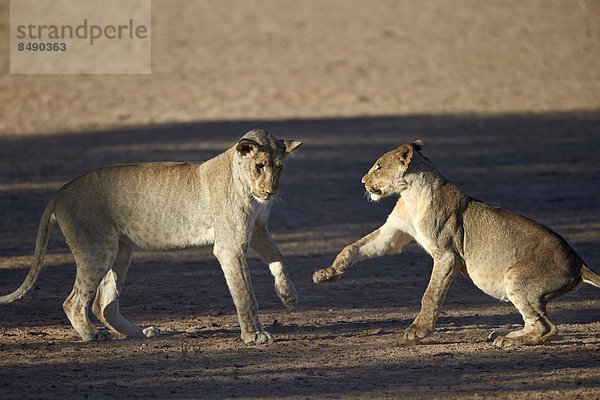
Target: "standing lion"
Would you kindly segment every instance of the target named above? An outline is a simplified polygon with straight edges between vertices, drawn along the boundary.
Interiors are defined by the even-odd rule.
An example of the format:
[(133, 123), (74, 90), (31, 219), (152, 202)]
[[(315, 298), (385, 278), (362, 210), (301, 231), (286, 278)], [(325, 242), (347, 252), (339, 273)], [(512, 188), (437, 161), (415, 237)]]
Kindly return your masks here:
[(242, 339), (247, 343), (267, 343), (273, 340), (259, 322), (257, 302), (254, 295), (245, 255), (247, 248), (251, 247), (264, 259), (275, 279), (275, 289), (285, 306), (294, 307), (297, 298), (294, 286), (288, 277), (282, 258), (267, 229), (267, 219), (279, 186), (279, 179), (285, 157), (297, 149), (302, 143), (298, 141), (277, 139), (259, 128), (246, 133), (232, 148), (204, 163), (149, 163), (111, 166), (94, 170), (66, 184), (51, 199), (42, 216), (37, 236), (33, 264), (24, 282), (14, 293), (0, 297), (0, 303), (9, 303), (23, 296), (33, 285), (39, 275), (53, 223), (57, 221), (74, 256), (77, 268), (75, 284), (63, 307), (72, 325), (84, 341), (109, 339), (107, 332), (96, 330), (89, 321), (88, 310), (91, 302), (93, 314), (111, 330), (126, 337), (150, 337), (159, 333), (155, 327), (140, 328), (122, 317), (119, 308), (119, 299), (134, 247), (158, 252), (212, 245), (223, 272), (238, 313)]

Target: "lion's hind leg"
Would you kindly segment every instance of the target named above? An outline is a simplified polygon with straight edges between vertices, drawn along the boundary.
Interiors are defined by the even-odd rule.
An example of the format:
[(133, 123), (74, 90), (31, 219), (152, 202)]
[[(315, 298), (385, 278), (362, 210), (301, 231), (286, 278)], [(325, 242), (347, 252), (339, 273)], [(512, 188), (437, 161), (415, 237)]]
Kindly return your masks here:
[(509, 268), (504, 275), (504, 283), (507, 297), (522, 315), (524, 322), (524, 329), (495, 338), (494, 343), (500, 347), (541, 344), (556, 336), (558, 330), (548, 317), (546, 310), (546, 304), (551, 300), (561, 295), (574, 290), (582, 282), (577, 272), (577, 263), (582, 261), (567, 247), (559, 248), (555, 251), (541, 251), (531, 255)]
[(123, 317), (120, 311), (119, 300), (125, 279), (130, 263), (133, 250), (132, 247), (120, 241), (117, 254), (111, 268), (103, 278), (98, 287), (95, 299), (92, 308), (94, 315), (110, 329), (126, 337), (143, 338), (156, 336), (159, 332), (157, 328), (151, 326), (144, 329), (133, 324)]
[[(496, 346), (504, 348), (523, 345), (535, 345), (544, 343), (556, 335), (558, 331), (556, 327), (550, 320), (546, 311), (547, 296), (543, 294), (548, 289), (538, 283), (544, 280), (538, 280), (536, 276), (531, 276), (531, 270), (535, 271), (535, 268), (530, 268), (526, 265), (522, 269), (520, 265), (516, 265), (512, 270), (507, 271), (505, 278), (505, 282), (508, 298), (521, 314), (524, 322), (524, 328), (509, 333), (505, 336), (499, 336), (495, 338), (494, 343)], [(525, 282), (537, 282), (538, 284), (528, 284)]]
[(523, 329), (511, 332), (504, 336), (499, 336), (495, 338), (494, 343), (497, 347), (505, 348), (523, 345), (535, 345), (544, 343), (556, 335), (558, 330), (554, 324), (549, 319), (545, 309), (545, 305), (541, 299), (532, 302), (522, 296), (517, 296), (510, 299), (521, 314), (524, 321), (524, 325)]
[(72, 291), (63, 304), (63, 309), (74, 328), (81, 337), (83, 341), (96, 341), (109, 339), (110, 335), (106, 332), (96, 330), (91, 324), (89, 318), (89, 307), (92, 299), (100, 282), (110, 267), (115, 254), (111, 254), (108, 250), (103, 254), (96, 251), (83, 251), (79, 248), (73, 252), (77, 268), (76, 278)]

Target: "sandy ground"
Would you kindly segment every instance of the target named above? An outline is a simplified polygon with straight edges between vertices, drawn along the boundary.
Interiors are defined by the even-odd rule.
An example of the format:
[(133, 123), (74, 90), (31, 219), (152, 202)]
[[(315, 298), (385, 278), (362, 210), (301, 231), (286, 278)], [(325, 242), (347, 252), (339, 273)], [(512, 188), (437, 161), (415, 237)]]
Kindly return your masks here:
[(513, 113), (594, 110), (600, 107), (600, 2), (593, 0), (480, 1), (476, 0), (433, 1), (365, 0), (274, 0), (230, 1), (153, 0), (152, 75), (123, 76), (60, 76), (8, 75), (8, 0), (0, 1), (0, 135), (43, 133), (97, 129), (116, 126), (212, 120), (335, 117), (343, 116), (478, 113)]
[[(303, 140), (306, 144), (290, 160), (282, 178), (282, 200), (273, 210), (270, 225), (303, 301), (295, 311), (286, 311), (275, 295), (268, 269), (251, 254), (250, 265), (262, 322), (278, 341), (270, 347), (244, 345), (239, 339), (236, 315), (221, 272), (209, 248), (164, 254), (137, 252), (122, 299), (123, 313), (137, 324), (158, 326), (164, 333), (157, 339), (81, 343), (60, 308), (74, 281), (73, 260), (57, 228), (52, 236), (45, 267), (35, 289), (14, 304), (0, 305), (0, 398), (332, 398), (600, 398), (600, 290), (587, 286), (550, 304), (549, 313), (559, 328), (559, 337), (547, 345), (501, 351), (485, 340), (492, 330), (514, 330), (522, 321), (513, 306), (491, 299), (461, 277), (452, 285), (436, 333), (416, 348), (397, 347), (398, 336), (415, 317), (431, 271), (431, 260), (416, 244), (402, 254), (362, 263), (332, 285), (316, 286), (310, 281), (313, 270), (327, 266), (342, 247), (381, 225), (394, 202), (390, 199), (374, 204), (365, 200), (359, 179), (378, 155), (401, 143), (422, 137), (426, 153), (447, 176), (472, 196), (528, 215), (561, 233), (596, 272), (600, 269), (600, 5), (592, 1), (316, 2), (153, 1), (153, 74), (149, 76), (8, 76), (7, 40), (0, 40), (0, 254), (0, 294), (14, 290), (26, 276), (39, 218), (54, 191), (72, 178), (100, 165), (155, 160), (201, 161), (220, 153), (250, 128), (263, 127), (279, 137)], [(0, 2), (0, 37), (8, 36), (8, 1)]]
[(567, 115), (550, 117), (454, 118), (367, 118), (270, 122), (202, 123), (161, 128), (4, 140), (0, 151), (4, 181), (1, 198), (0, 240), (2, 247), (0, 290), (4, 294), (17, 287), (25, 276), (39, 216), (58, 183), (100, 164), (157, 159), (191, 160), (211, 157), (248, 127), (257, 125), (304, 140), (306, 144), (289, 162), (282, 181), (283, 201), (274, 208), (270, 224), (303, 300), (296, 311), (284, 311), (275, 294), (267, 268), (254, 257), (250, 263), (263, 324), (279, 340), (270, 347), (246, 347), (238, 338), (237, 318), (220, 270), (209, 249), (163, 254), (137, 253), (123, 296), (123, 313), (139, 324), (156, 324), (165, 334), (156, 340), (131, 340), (81, 344), (60, 308), (74, 280), (74, 266), (60, 234), (56, 233), (50, 243), (50, 253), (35, 290), (16, 303), (0, 306), (0, 384), (3, 398), (22, 398), (24, 391), (33, 397), (102, 398), (109, 396), (176, 398), (232, 397), (258, 398), (301, 397), (384, 397), (439, 398), (490, 396), (501, 398), (600, 397), (600, 290), (587, 286), (551, 304), (549, 312), (559, 326), (561, 337), (547, 345), (506, 351), (496, 349), (484, 339), (493, 330), (512, 330), (522, 321), (514, 308), (488, 297), (460, 277), (452, 287), (437, 332), (416, 349), (395, 346), (399, 334), (416, 315), (432, 264), (422, 250), (412, 244), (404, 254), (366, 262), (347, 273), (338, 283), (315, 287), (310, 280), (314, 269), (328, 265), (339, 249), (382, 223), (393, 202), (368, 203), (358, 179), (378, 154), (407, 139), (421, 136), (426, 141), (426, 152), (450, 178), (475, 197), (521, 212), (545, 223), (561, 233), (596, 271), (600, 263), (600, 204), (600, 114)]

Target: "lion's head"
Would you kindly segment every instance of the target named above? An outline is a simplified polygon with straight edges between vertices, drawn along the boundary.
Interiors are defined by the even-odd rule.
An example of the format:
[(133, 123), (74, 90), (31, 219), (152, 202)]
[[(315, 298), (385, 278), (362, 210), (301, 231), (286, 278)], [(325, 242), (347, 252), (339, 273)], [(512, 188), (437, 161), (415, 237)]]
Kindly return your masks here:
[(395, 194), (399, 194), (405, 187), (404, 175), (407, 171), (416, 152), (422, 149), (423, 143), (420, 139), (411, 144), (404, 144), (380, 157), (361, 180), (371, 200), (376, 201), (382, 198)]
[(261, 129), (255, 129), (246, 133), (239, 141), (235, 147), (238, 168), (238, 172), (242, 174), (249, 185), (250, 190), (255, 199), (262, 201), (266, 201), (272, 199), (277, 194), (279, 185), (279, 178), (284, 165), (284, 158), (302, 145), (302, 142), (293, 140), (280, 140), (275, 138), (268, 133)]

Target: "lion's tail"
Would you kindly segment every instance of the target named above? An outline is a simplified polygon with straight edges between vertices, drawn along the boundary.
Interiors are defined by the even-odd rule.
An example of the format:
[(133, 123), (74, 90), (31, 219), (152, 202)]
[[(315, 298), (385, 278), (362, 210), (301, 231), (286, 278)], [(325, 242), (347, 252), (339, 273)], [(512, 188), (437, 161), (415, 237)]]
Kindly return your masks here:
[(19, 288), (14, 292), (4, 296), (0, 296), (0, 304), (9, 303), (14, 301), (20, 298), (32, 288), (39, 275), (46, 250), (50, 234), (55, 221), (54, 212), (56, 198), (54, 197), (48, 204), (42, 216), (38, 229), (34, 254), (34, 260), (26, 278)]
[(581, 275), (584, 283), (590, 284), (597, 287), (600, 287), (600, 275), (597, 274), (584, 264), (582, 267), (581, 271)]

